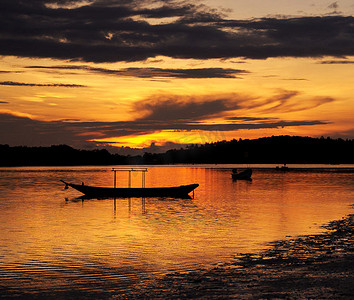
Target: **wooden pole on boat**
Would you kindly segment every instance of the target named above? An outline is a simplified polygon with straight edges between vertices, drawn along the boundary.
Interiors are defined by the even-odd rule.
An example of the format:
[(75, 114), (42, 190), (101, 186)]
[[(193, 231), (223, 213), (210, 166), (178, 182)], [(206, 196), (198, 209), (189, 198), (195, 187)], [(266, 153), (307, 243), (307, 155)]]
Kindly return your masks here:
[(129, 170), (129, 185), (128, 183), (130, 189), (131, 187), (131, 170)]
[(145, 188), (145, 171), (142, 171), (142, 187)]
[(113, 169), (114, 173), (114, 188), (116, 188), (116, 170)]

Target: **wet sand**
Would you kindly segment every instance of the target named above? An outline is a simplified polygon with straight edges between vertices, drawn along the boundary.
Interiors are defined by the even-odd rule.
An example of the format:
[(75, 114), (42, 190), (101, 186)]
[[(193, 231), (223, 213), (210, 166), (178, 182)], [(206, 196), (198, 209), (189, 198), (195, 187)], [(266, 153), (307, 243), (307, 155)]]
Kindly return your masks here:
[(153, 282), (140, 284), (133, 293), (117, 296), (118, 299), (226, 299), (234, 298), (239, 299), (354, 299), (354, 260), (353, 227), (354, 215), (350, 215), (340, 220), (331, 222), (322, 228), (326, 229), (322, 234), (303, 236), (294, 239), (272, 242), (269, 249), (257, 254), (247, 253), (236, 255), (232, 261), (211, 269), (198, 270), (187, 273), (177, 273), (169, 274)]

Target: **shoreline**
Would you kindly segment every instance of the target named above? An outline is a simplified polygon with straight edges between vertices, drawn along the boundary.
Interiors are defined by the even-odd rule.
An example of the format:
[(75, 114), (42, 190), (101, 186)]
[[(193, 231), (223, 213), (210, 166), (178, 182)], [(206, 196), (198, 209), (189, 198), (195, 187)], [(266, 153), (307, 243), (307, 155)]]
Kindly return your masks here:
[(314, 235), (306, 235), (287, 240), (277, 241), (269, 243), (270, 248), (259, 253), (242, 253), (235, 255), (231, 261), (210, 269), (203, 269), (185, 273), (174, 272), (152, 282), (139, 284), (134, 291), (117, 297), (119, 299), (228, 299), (232, 298), (243, 299), (352, 299), (354, 295), (354, 245), (353, 241), (354, 223), (354, 214), (350, 214), (340, 220), (332, 221), (321, 227), (327, 230), (323, 233)]

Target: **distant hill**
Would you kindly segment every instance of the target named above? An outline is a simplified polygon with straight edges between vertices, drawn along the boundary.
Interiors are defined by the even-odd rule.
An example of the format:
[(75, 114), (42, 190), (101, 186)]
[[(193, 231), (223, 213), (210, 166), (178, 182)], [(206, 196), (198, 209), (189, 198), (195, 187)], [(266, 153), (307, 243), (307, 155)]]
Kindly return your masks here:
[(94, 150), (90, 151), (84, 150), (78, 150), (66, 145), (57, 145), (49, 147), (29, 147), (23, 146), (11, 147), (7, 145), (0, 145), (0, 166), (43, 166), (86, 165), (100, 165), (119, 164), (125, 162), (124, 157), (116, 155), (112, 155), (106, 150)]
[(11, 147), (7, 145), (0, 145), (0, 166), (48, 166), (79, 165), (154, 164), (201, 163), (274, 163), (278, 164), (289, 163), (328, 163), (332, 164), (347, 163), (354, 163), (354, 140), (346, 140), (340, 139), (280, 136), (273, 136), (266, 138), (224, 141), (213, 143), (207, 143), (203, 145), (191, 145), (184, 149), (172, 150), (159, 154), (146, 153), (138, 156), (124, 156), (110, 153), (106, 150), (78, 150), (66, 145), (59, 145), (48, 147)]
[(288, 163), (302, 163), (306, 164), (313, 163), (354, 163), (354, 140), (349, 140), (325, 138), (295, 137), (287, 136), (274, 136), (266, 138), (224, 141), (208, 144), (191, 146), (186, 149), (174, 150), (167, 151), (166, 153), (153, 155), (149, 154), (144, 155), (146, 161), (166, 163), (270, 163), (275, 163), (279, 164)]

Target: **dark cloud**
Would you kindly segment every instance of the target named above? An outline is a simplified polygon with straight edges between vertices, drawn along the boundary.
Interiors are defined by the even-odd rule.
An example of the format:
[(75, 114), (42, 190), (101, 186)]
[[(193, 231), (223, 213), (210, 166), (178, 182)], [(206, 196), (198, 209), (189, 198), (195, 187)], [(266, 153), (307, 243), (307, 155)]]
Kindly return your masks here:
[(146, 78), (155, 78), (159, 77), (168, 78), (181, 78), (185, 79), (190, 78), (198, 79), (205, 78), (237, 78), (237, 74), (245, 74), (249, 71), (244, 70), (225, 68), (209, 68), (187, 69), (174, 69), (152, 68), (126, 68), (115, 70), (104, 68), (99, 68), (87, 66), (30, 66), (25, 68), (36, 69), (43, 69), (66, 70), (83, 70), (98, 73), (110, 75), (125, 76), (131, 77)]
[(0, 139), (2, 144), (18, 145), (37, 146), (46, 146), (54, 144), (62, 144), (77, 145), (85, 141), (80, 137), (76, 136), (76, 134), (71, 132), (63, 126), (63, 122), (47, 122), (35, 120), (25, 117), (15, 116), (8, 114), (0, 114)]
[(146, 114), (141, 120), (148, 121), (162, 121), (167, 122), (180, 120), (191, 121), (201, 120), (217, 116), (223, 115), (225, 112), (235, 110), (240, 108), (240, 103), (246, 100), (241, 97), (235, 96), (222, 98), (210, 97), (210, 99), (196, 99), (192, 97), (184, 97), (168, 95), (169, 96), (161, 96), (151, 97), (143, 101), (137, 102), (134, 105), (134, 111)]
[(294, 81), (308, 81), (308, 79), (300, 78), (285, 78), (280, 80)]
[(354, 61), (352, 60), (326, 60), (328, 61), (322, 61), (318, 63), (320, 64), (354, 64)]
[[(317, 106), (326, 103), (331, 100), (322, 98), (306, 99), (306, 105), (299, 102), (295, 97), (299, 94), (294, 91), (282, 91), (272, 98), (266, 99), (251, 98), (235, 94), (203, 97), (185, 97), (169, 95), (151, 97), (136, 103), (132, 107), (132, 113), (139, 116), (135, 120), (129, 121), (105, 122), (81, 122), (77, 120), (66, 119), (54, 121), (40, 121), (8, 114), (2, 114), (0, 120), (0, 136), (2, 143), (33, 146), (37, 145), (66, 144), (78, 147), (86, 147), (90, 144), (89, 140), (105, 139), (136, 135), (151, 134), (165, 130), (186, 132), (197, 131), (234, 131), (242, 129), (256, 129), (275, 128), (291, 126), (310, 126), (329, 123), (324, 121), (314, 120), (281, 120), (277, 118), (240, 116), (239, 114), (242, 109), (252, 108), (256, 109), (261, 113), (269, 110), (270, 105), (273, 111), (294, 111)], [(207, 120), (214, 120), (212, 123)]]
[[(337, 16), (286, 18), (267, 18), (251, 20), (228, 20), (221, 14), (206, 7), (183, 1), (156, 1), (152, 0), (136, 1), (97, 0), (83, 6), (81, 1), (57, 1), (33, 0), (29, 1), (19, 0), (2, 0), (0, 4), (0, 25), (2, 32), (0, 39), (0, 55), (11, 55), (25, 57), (37, 57), (98, 62), (135, 61), (143, 60), (161, 55), (176, 58), (192, 58), (199, 59), (218, 58), (222, 59), (238, 57), (263, 59), (270, 57), (310, 57), (354, 55), (354, 17)], [(333, 3), (332, 8), (337, 9)]]
[(1, 101), (0, 99), (0, 104), (8, 104), (10, 102), (5, 101)]
[(6, 71), (0, 70), (0, 74), (16, 74), (23, 73), (23, 71)]
[(337, 9), (339, 8), (338, 2), (337, 1), (332, 3), (328, 6), (328, 10), (329, 9), (333, 11), (330, 13), (334, 14), (338, 14), (339, 13)]
[(39, 87), (66, 87), (70, 88), (85, 87), (84, 85), (70, 84), (43, 84), (27, 83), (8, 81), (2, 81), (4, 82), (0, 82), (0, 85), (5, 86), (20, 86)]
[(337, 9), (339, 7), (337, 1), (332, 3), (328, 6), (328, 8), (333, 9)]
[(241, 117), (231, 117), (227, 118), (227, 120), (234, 121), (261, 121), (274, 120), (274, 118), (266, 118), (250, 117), (243, 116)]
[[(257, 118), (234, 116), (240, 109), (257, 109), (260, 113), (279, 112), (300, 111), (314, 108), (327, 103), (334, 101), (334, 98), (324, 97), (315, 97), (311, 99), (296, 99), (301, 94), (296, 91), (291, 91), (281, 90), (271, 98), (265, 99), (251, 98), (236, 94), (232, 94), (194, 98), (168, 95), (151, 97), (142, 101), (136, 102), (133, 107), (133, 112), (143, 113), (143, 117), (136, 119), (129, 128), (133, 128), (138, 124), (144, 128), (150, 130), (195, 130), (218, 131), (230, 131), (243, 129), (276, 128), (276, 127), (326, 124), (319, 121), (280, 121), (276, 118)], [(231, 122), (224, 122), (209, 124), (205, 124), (204, 121), (215, 118), (221, 118)]]
[(278, 119), (270, 120), (260, 120), (257, 122), (252, 122), (204, 124), (197, 122), (188, 122), (178, 121), (163, 122), (140, 119), (142, 120), (123, 122), (83, 122), (61, 121), (41, 121), (35, 120), (25, 117), (14, 116), (9, 114), (0, 114), (0, 131), (1, 143), (6, 143), (12, 145), (19, 145), (36, 146), (41, 145), (45, 146), (55, 144), (67, 144), (76, 147), (86, 147), (91, 144), (89, 140), (118, 137), (122, 137), (128, 135), (135, 135), (152, 133), (162, 130), (191, 131), (233, 131), (243, 129), (254, 129), (275, 128), (291, 126), (308, 126), (328, 123), (316, 120), (308, 121), (283, 121)]

